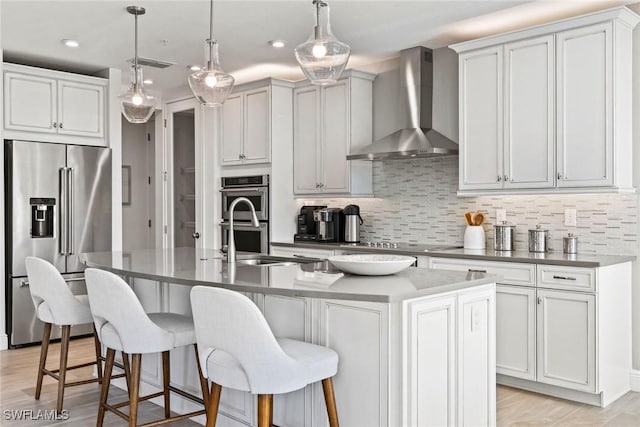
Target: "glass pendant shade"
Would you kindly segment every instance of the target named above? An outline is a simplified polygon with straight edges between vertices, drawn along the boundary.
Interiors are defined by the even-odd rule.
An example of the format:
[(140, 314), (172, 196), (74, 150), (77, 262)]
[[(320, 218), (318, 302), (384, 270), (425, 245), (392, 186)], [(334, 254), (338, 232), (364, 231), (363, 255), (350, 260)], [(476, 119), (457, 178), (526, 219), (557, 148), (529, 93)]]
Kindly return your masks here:
[(126, 9), (128, 13), (134, 15), (135, 19), (134, 45), (135, 47), (134, 62), (131, 68), (131, 84), (127, 91), (119, 96), (122, 113), (127, 120), (131, 123), (146, 123), (154, 112), (155, 105), (155, 101), (154, 97), (146, 94), (144, 90), (142, 69), (138, 64), (138, 16), (145, 14), (145, 8), (136, 6), (128, 6)]
[(312, 84), (321, 85), (327, 85), (335, 83), (345, 68), (350, 56), (350, 46), (337, 40), (330, 30), (329, 15), (329, 7), (326, 2), (319, 0), (314, 0), (313, 3), (316, 7), (316, 25), (313, 32), (310, 37), (306, 42), (299, 45), (295, 50), (295, 56), (305, 76), (310, 80)]
[(209, 46), (209, 59), (206, 67), (199, 71), (195, 72), (188, 77), (188, 83), (194, 95), (199, 102), (205, 106), (213, 107), (222, 105), (231, 92), (233, 88), (235, 81), (234, 77), (223, 71), (220, 65), (218, 51), (218, 45), (216, 41), (209, 39), (207, 42)]
[(145, 94), (143, 86), (143, 76), (141, 67), (133, 65), (132, 68), (132, 82), (128, 90), (119, 97), (121, 104), (122, 115), (131, 123), (146, 123), (154, 112), (155, 106), (155, 97)]

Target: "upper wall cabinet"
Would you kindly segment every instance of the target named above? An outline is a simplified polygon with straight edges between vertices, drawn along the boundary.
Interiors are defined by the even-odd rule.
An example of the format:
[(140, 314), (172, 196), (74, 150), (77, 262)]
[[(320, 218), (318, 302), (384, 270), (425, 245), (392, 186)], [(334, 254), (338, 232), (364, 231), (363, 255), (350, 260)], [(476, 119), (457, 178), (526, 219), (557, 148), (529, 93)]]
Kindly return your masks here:
[(292, 83), (272, 79), (268, 79), (237, 87), (234, 92), (225, 101), (222, 108), (221, 150), (220, 161), (222, 166), (267, 163), (271, 163), (272, 139), (279, 135), (282, 110), (290, 110)]
[(626, 8), (616, 8), (605, 11), (515, 32), (450, 46), (459, 53), (460, 143), (460, 195), (499, 192), (550, 192), (617, 191), (632, 188), (631, 82), (632, 30), (640, 18)]
[(105, 90), (108, 82), (104, 79), (5, 63), (4, 68), (4, 138), (25, 139), (53, 142), (75, 143), (90, 145), (105, 145)]
[(370, 144), (372, 140), (372, 89), (373, 75), (348, 70), (334, 86), (313, 86), (307, 83), (301, 85), (294, 90), (294, 195), (299, 196), (372, 196), (372, 165), (370, 161), (347, 161), (346, 157), (353, 148)]

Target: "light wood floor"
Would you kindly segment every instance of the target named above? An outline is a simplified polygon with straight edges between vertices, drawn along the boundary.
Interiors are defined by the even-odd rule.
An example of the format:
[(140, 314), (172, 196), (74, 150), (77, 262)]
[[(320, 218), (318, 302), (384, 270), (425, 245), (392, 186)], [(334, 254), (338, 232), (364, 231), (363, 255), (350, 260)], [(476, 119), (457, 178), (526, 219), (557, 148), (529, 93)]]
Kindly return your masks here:
[[(29, 347), (15, 350), (0, 351), (0, 426), (21, 426), (38, 427), (51, 425), (84, 427), (95, 425), (99, 388), (97, 384), (92, 384), (68, 388), (65, 391), (64, 408), (69, 411), (69, 419), (65, 421), (10, 421), (5, 418), (5, 410), (43, 410), (55, 408), (57, 384), (55, 380), (45, 377), (41, 398), (38, 402), (33, 398), (40, 347)], [(631, 392), (604, 409), (537, 394), (498, 385), (497, 394), (497, 410), (498, 426), (608, 426), (635, 427), (640, 426), (640, 393)], [(93, 350), (93, 343), (91, 339), (72, 340), (69, 358), (71, 365), (90, 360)], [(142, 402), (140, 409), (140, 423), (162, 417), (162, 411), (160, 407), (148, 402)], [(47, 367), (54, 368), (58, 365), (59, 344), (51, 344)], [(104, 426), (125, 426), (124, 421), (113, 414), (107, 413)], [(68, 372), (70, 379), (82, 378), (91, 375), (91, 367)], [(112, 386), (110, 393), (110, 401), (119, 401), (125, 399), (127, 393)], [(171, 424), (175, 426), (198, 426), (198, 424), (188, 420)], [(338, 400), (338, 411), (341, 404)]]

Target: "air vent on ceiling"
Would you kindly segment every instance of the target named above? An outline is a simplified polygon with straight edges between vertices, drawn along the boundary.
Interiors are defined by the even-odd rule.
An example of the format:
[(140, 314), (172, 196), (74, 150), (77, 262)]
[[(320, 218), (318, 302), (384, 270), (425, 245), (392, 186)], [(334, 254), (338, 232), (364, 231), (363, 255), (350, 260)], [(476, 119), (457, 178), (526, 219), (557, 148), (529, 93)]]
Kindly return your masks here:
[[(170, 66), (175, 65), (175, 63), (158, 60), (145, 58), (141, 57), (138, 57), (138, 64), (142, 66), (146, 66), (156, 68), (162, 69)], [(132, 63), (134, 62), (134, 58), (132, 58), (127, 61)]]

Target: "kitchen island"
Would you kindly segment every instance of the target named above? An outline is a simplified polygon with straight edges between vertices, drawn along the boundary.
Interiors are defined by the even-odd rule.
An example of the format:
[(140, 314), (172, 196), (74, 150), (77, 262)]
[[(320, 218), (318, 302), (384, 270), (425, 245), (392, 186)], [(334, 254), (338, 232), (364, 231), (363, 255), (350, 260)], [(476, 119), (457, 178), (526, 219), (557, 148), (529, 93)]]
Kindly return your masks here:
[[(189, 288), (195, 285), (215, 286), (236, 290), (249, 296), (263, 312), (276, 336), (292, 338), (329, 346), (337, 351), (340, 357), (338, 373), (333, 380), (341, 425), (349, 427), (440, 425), (495, 425), (495, 276), (479, 273), (441, 271), (411, 267), (395, 275), (374, 277), (344, 274), (331, 268), (327, 262), (259, 266), (237, 263), (231, 269), (219, 251), (177, 248), (173, 249), (83, 254), (81, 258), (88, 267), (102, 268), (123, 276), (132, 286), (147, 311), (170, 311), (190, 315)], [(281, 426), (322, 426), (327, 424), (321, 388), (315, 384), (296, 392), (274, 397), (274, 424)], [(219, 426), (243, 426), (256, 424), (254, 396), (225, 388), (221, 398)], [(172, 355), (172, 382), (194, 393), (199, 392), (194, 357), (189, 349), (175, 349)], [(143, 383), (149, 391), (161, 384), (160, 355), (151, 355), (143, 360)], [(185, 411), (192, 409), (189, 402), (176, 398), (174, 410)]]

